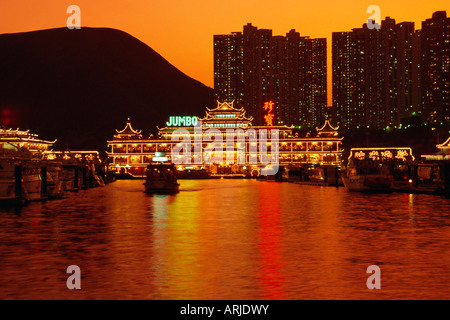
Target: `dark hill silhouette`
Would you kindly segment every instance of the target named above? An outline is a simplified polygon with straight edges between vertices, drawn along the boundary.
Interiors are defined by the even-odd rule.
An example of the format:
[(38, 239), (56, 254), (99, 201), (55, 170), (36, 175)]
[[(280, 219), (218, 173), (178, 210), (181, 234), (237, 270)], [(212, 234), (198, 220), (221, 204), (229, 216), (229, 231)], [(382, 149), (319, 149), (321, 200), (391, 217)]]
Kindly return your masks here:
[(41, 138), (58, 139), (57, 149), (106, 149), (106, 139), (110, 139), (117, 129), (123, 129), (129, 116), (134, 128), (142, 129), (145, 136), (156, 131), (156, 126), (163, 126), (169, 115), (203, 115), (205, 107), (213, 105), (213, 90), (182, 73), (147, 45), (126, 33), (115, 29), (85, 27), (79, 30), (70, 30), (62, 28), (22, 33), (0, 35), (0, 123), (7, 127), (27, 129), (39, 134)]

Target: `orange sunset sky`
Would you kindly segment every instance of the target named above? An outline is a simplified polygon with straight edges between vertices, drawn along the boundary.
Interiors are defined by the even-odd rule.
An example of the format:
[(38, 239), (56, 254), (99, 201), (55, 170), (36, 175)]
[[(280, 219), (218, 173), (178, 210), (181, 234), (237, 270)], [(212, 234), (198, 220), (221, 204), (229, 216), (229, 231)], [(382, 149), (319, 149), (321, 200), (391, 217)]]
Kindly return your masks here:
[(331, 32), (336, 31), (346, 31), (362, 25), (370, 15), (366, 13), (367, 6), (374, 4), (380, 6), (382, 18), (389, 16), (398, 22), (411, 21), (416, 22), (416, 29), (421, 27), (421, 21), (431, 17), (432, 13), (439, 10), (446, 10), (450, 16), (450, 0), (419, 1), (395, 0), (378, 0), (374, 1), (348, 0), (344, 1), (320, 0), (307, 1), (301, 0), (231, 0), (225, 1), (207, 0), (34, 0), (16, 0), (0, 2), (0, 33), (13, 33), (66, 26), (66, 21), (69, 15), (65, 12), (69, 5), (75, 4), (81, 8), (81, 26), (98, 27), (109, 27), (122, 30), (139, 39), (151, 47), (184, 73), (213, 88), (213, 35), (229, 33), (233, 31), (242, 31), (243, 25), (249, 22), (260, 28), (272, 29), (274, 35), (283, 35), (293, 28), (305, 36), (328, 38), (328, 51), (329, 105), (331, 105)]

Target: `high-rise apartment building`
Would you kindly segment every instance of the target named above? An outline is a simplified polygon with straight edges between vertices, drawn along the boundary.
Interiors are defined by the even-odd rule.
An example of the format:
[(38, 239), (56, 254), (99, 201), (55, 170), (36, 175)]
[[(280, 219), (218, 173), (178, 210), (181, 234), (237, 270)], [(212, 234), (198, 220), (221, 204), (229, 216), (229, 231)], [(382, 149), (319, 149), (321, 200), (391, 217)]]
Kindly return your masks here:
[(300, 70), (300, 82), (299, 87), (306, 90), (300, 96), (300, 123), (310, 127), (317, 126), (324, 122), (327, 105), (327, 42), (325, 38), (309, 39), (311, 38), (303, 38), (301, 42), (304, 50), (299, 50), (304, 53)]
[(334, 32), (332, 35), (332, 81), (333, 113), (341, 126), (348, 128), (355, 128), (366, 123), (365, 114), (366, 109), (365, 98), (365, 50), (364, 33), (362, 29), (354, 29), (350, 32)]
[(342, 126), (349, 128), (355, 128), (362, 127), (379, 129), (389, 126), (400, 125), (401, 119), (411, 115), (413, 111), (413, 94), (414, 88), (413, 75), (417, 74), (413, 62), (414, 22), (405, 22), (396, 24), (395, 20), (388, 17), (381, 23), (381, 29), (369, 29), (366, 24), (361, 28), (354, 29), (350, 32), (334, 32), (332, 36), (333, 100), (333, 106)]
[(350, 128), (366, 127), (379, 129), (389, 126), (400, 126), (403, 120), (415, 115), (421, 115), (422, 123), (450, 123), (450, 19), (444, 10), (433, 13), (432, 18), (422, 22), (422, 30), (416, 30), (413, 22), (396, 23), (394, 19), (388, 17), (382, 21), (380, 29), (370, 29), (365, 25), (350, 32), (334, 32), (332, 36), (333, 100), (333, 112), (343, 126)]
[[(243, 27), (243, 33), (233, 33), (229, 35), (214, 35), (214, 78), (216, 99), (236, 100), (238, 105), (242, 101), (243, 105), (254, 118), (254, 124), (263, 124), (264, 103), (270, 100), (274, 102), (275, 123), (300, 126), (315, 126), (323, 124), (324, 116), (324, 111), (327, 105), (327, 56), (326, 39), (311, 39), (307, 37), (301, 37), (298, 32), (292, 30), (284, 36), (273, 36), (271, 30), (263, 29), (248, 24)], [(241, 60), (229, 53), (229, 45), (223, 44), (233, 37), (242, 37), (241, 54)], [(236, 73), (241, 74), (243, 85), (235, 85), (240, 82), (230, 80)], [(239, 65), (241, 69), (230, 70), (238, 60), (243, 62)], [(236, 97), (243, 97), (238, 101)], [(236, 93), (230, 94), (230, 90)]]
[(420, 76), (421, 84), (421, 100), (422, 120), (431, 123), (450, 122), (450, 19), (444, 10), (433, 13), (432, 18), (422, 22), (422, 28), (420, 36), (421, 54)]
[(272, 30), (266, 29), (260, 29), (250, 24), (246, 24), (243, 29), (243, 45), (244, 77), (244, 106), (253, 117), (256, 124), (262, 125), (264, 121), (263, 119), (264, 113), (264, 102), (273, 100), (271, 68), (270, 69), (271, 61), (271, 52)]
[(244, 101), (244, 94), (243, 45), (243, 38), (242, 33), (238, 32), (228, 35), (214, 35), (214, 77), (215, 99), (221, 101), (235, 101), (235, 104), (239, 105), (243, 105)]

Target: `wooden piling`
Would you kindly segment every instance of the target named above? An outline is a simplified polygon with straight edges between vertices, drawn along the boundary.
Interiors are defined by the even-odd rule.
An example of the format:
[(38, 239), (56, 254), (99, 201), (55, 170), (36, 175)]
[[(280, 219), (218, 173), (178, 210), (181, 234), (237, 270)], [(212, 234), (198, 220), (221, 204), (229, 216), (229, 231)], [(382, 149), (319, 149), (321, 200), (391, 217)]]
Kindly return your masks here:
[(446, 163), (444, 166), (444, 182), (446, 196), (450, 194), (450, 163)]
[(418, 188), (419, 183), (418, 170), (418, 166), (416, 163), (414, 166), (414, 187), (417, 188)]
[(22, 165), (17, 165), (16, 164), (14, 173), (15, 181), (15, 196), (16, 200), (20, 200), (22, 197)]
[(87, 187), (87, 170), (86, 166), (83, 166), (82, 169), (82, 188), (86, 189)]
[(73, 189), (78, 189), (79, 187), (79, 172), (78, 167), (74, 167), (74, 174)]
[(47, 197), (47, 187), (48, 183), (47, 178), (47, 167), (41, 167), (41, 197), (43, 198)]
[(88, 168), (89, 172), (88, 176), (89, 178), (89, 182), (88, 187), (93, 187), (94, 185), (94, 178), (93, 169), (94, 171), (93, 167), (89, 167), (91, 168)]
[(335, 187), (339, 187), (339, 168), (337, 167), (335, 167)]

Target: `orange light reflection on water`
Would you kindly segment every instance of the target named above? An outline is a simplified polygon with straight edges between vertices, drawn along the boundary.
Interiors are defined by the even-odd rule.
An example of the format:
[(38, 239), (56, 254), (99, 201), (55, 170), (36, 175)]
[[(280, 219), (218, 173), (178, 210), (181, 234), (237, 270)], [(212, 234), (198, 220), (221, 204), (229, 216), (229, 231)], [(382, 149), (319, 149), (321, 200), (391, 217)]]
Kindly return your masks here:
[(283, 262), (281, 243), (281, 228), (280, 224), (281, 220), (280, 203), (280, 196), (281, 184), (274, 184), (274, 188), (270, 189), (265, 188), (263, 184), (258, 187), (259, 191), (259, 202), (258, 215), (259, 223), (259, 239), (258, 244), (261, 255), (261, 265), (260, 270), (264, 293), (263, 299), (271, 300), (274, 299), (285, 299), (286, 295), (283, 288), (283, 283), (284, 279), (282, 270), (283, 266)]
[[(450, 259), (450, 201), (444, 198), (424, 195), (366, 195), (348, 192), (343, 188), (303, 186), (294, 184), (224, 179), (226, 180), (181, 181), (181, 192), (173, 196), (148, 196), (143, 191), (142, 181), (118, 181), (105, 187), (69, 194), (67, 199), (30, 204), (17, 213), (12, 210), (0, 209), (0, 288), (0, 298), (15, 299), (315, 299), (445, 299), (450, 297), (449, 281)], [(81, 267), (82, 290), (68, 290), (66, 269), (70, 264)], [(368, 290), (366, 268), (373, 263), (381, 267), (381, 290)]]

